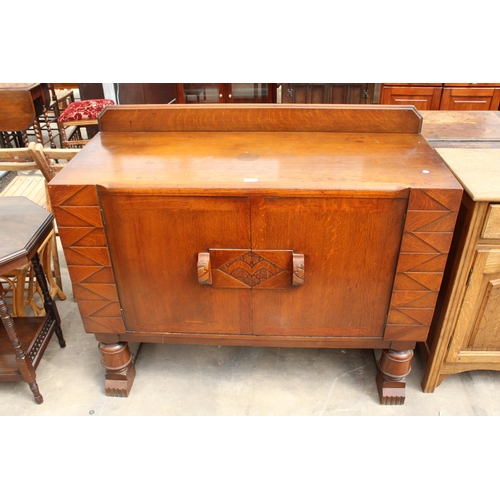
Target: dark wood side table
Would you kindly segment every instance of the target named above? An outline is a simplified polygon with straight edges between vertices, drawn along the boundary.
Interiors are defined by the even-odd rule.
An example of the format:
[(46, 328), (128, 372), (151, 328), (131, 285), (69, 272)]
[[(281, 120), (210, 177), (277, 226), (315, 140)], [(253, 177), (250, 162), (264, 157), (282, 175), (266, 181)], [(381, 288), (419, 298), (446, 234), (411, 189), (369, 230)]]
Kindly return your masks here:
[(50, 295), (43, 270), (37, 251), (52, 229), (53, 215), (24, 197), (0, 198), (0, 274), (31, 261), (35, 272), (36, 277), (43, 294), (46, 317), (20, 317), (13, 319), (10, 315), (2, 294), (0, 294), (0, 313), (2, 321), (0, 328), (0, 381), (11, 381), (24, 380), (32, 390), (35, 400), (40, 405), (43, 401), (36, 380), (35, 371), (52, 336), (55, 331), (61, 347), (66, 346), (60, 325), (60, 319), (56, 305)]

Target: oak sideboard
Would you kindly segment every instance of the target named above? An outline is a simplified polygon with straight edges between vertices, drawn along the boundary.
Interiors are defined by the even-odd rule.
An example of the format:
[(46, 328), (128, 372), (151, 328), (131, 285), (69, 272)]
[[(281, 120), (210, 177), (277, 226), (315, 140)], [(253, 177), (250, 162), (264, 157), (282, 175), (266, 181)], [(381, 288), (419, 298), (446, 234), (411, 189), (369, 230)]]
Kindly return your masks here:
[(49, 191), (74, 291), (85, 329), (98, 340), (105, 373), (105, 388), (107, 395), (128, 396), (136, 372), (127, 343), (138, 342), (292, 347), (381, 349), (377, 370), (377, 386), (382, 404), (403, 404), (405, 397), (405, 378), (410, 370), (414, 346), (427, 338), (463, 192), (445, 163), (421, 135), (422, 118), (413, 106), (269, 105), (131, 105), (108, 107), (99, 118), (100, 133), (49, 183)]

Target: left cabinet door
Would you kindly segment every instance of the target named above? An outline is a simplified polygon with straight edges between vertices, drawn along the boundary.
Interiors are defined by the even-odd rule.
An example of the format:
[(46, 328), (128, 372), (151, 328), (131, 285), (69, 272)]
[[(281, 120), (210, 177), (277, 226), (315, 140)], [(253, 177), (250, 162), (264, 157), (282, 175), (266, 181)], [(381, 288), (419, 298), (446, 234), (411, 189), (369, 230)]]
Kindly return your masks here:
[(114, 193), (108, 190), (100, 200), (105, 222), (109, 250), (127, 331), (144, 332), (157, 332), (251, 334), (251, 297), (249, 289), (216, 288), (199, 284), (196, 264), (198, 254), (213, 248), (250, 248), (250, 201), (244, 197), (184, 197)]

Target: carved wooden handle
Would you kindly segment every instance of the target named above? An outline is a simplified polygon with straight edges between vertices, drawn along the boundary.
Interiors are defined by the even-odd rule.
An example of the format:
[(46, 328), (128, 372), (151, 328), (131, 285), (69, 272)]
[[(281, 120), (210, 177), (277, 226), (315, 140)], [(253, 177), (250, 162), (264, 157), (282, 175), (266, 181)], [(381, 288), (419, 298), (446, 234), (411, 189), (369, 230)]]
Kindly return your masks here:
[(302, 286), (304, 283), (304, 254), (297, 254), (293, 253), (292, 264), (293, 269), (292, 270), (292, 286)]
[[(304, 255), (294, 253), (290, 250), (260, 250), (254, 251), (246, 249), (212, 249), (208, 252), (198, 252), (197, 271), (199, 285), (212, 285), (217, 288), (284, 288), (300, 286), (304, 285)], [(211, 256), (214, 264), (214, 270), (212, 275), (212, 267)]]
[(199, 252), (198, 255), (197, 271), (198, 273), (198, 280), (201, 285), (212, 285), (212, 277), (210, 259), (210, 254), (207, 252)]

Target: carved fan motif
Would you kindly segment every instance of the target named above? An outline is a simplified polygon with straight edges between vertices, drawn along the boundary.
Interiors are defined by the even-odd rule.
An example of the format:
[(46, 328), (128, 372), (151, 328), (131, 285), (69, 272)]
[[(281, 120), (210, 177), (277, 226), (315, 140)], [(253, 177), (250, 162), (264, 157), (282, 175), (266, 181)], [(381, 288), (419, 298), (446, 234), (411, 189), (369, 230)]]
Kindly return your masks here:
[(285, 271), (283, 268), (259, 255), (251, 250), (219, 267), (219, 270), (250, 287), (255, 287)]

